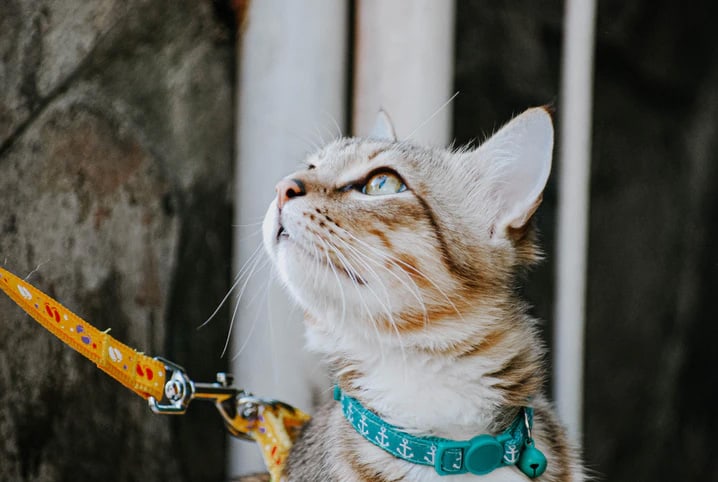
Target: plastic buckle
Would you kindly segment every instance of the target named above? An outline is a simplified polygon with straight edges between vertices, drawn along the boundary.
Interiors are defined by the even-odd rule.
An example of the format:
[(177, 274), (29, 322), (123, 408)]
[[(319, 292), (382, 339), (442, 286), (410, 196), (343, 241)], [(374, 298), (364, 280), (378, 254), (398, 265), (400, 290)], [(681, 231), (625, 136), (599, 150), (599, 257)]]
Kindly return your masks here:
[(476, 437), (470, 441), (471, 446), (467, 451), (465, 457), (465, 465), (468, 471), (476, 475), (482, 475), (490, 473), (501, 465), (504, 453), (503, 445), (496, 440), (496, 438), (490, 435), (484, 434)]
[(484, 475), (489, 473), (501, 466), (504, 452), (503, 446), (494, 436), (484, 434), (476, 437), (467, 442), (442, 442), (437, 449), (434, 467), (436, 472), (442, 475), (459, 474), (469, 472), (476, 475)]

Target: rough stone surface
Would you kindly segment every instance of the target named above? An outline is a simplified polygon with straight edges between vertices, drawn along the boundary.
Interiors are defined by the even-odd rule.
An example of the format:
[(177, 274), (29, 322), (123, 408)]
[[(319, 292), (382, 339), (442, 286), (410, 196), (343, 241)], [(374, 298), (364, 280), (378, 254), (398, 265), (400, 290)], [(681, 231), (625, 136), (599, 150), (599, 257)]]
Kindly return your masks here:
[[(714, 26), (718, 13), (716, 3), (704, 0), (687, 7), (669, 0), (628, 2), (601, 0), (598, 7), (587, 314), (584, 442), (587, 464), (602, 481), (638, 481), (718, 480), (715, 435), (718, 425), (711, 406), (718, 313), (714, 300), (718, 287), (718, 194), (718, 61), (718, 33)], [(458, 6), (457, 71), (456, 131), (459, 143), (492, 131), (500, 121), (530, 105), (555, 102), (558, 110), (562, 1), (538, 2), (459, 1)], [(527, 291), (537, 314), (546, 320), (549, 341), (552, 306), (556, 189), (554, 172), (538, 219), (549, 261), (530, 275)]]
[[(115, 337), (149, 354), (164, 355), (186, 366), (195, 379), (210, 380), (227, 363), (219, 358), (227, 328), (220, 322), (196, 332), (229, 287), (230, 252), (234, 34), (225, 13), (210, 1), (5, 0), (0, 21), (0, 263), (54, 297), (99, 328), (111, 328)], [(41, 481), (223, 480), (225, 432), (213, 407), (192, 407), (187, 416), (172, 420), (152, 414), (143, 402), (54, 338), (0, 295), (0, 480)]]

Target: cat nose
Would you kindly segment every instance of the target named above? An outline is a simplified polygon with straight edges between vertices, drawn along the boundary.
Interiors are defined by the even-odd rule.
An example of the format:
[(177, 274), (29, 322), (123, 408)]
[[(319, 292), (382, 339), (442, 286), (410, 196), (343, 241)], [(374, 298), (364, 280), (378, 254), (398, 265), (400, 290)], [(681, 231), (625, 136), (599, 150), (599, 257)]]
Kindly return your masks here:
[(277, 193), (277, 205), (280, 210), (288, 200), (292, 198), (305, 195), (306, 191), (304, 183), (297, 179), (283, 179), (276, 185), (275, 189)]

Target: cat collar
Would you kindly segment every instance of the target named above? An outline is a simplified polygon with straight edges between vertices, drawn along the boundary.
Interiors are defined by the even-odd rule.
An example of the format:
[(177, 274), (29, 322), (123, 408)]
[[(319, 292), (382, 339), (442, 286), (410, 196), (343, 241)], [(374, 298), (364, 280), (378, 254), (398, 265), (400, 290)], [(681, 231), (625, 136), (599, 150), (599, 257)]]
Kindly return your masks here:
[(184, 414), (192, 400), (203, 400), (213, 402), (221, 415), (229, 432), (235, 437), (257, 441), (273, 482), (279, 482), (289, 452), (303, 425), (309, 420), (309, 416), (296, 408), (274, 400), (261, 399), (232, 385), (231, 374), (217, 373), (217, 383), (196, 383), (189, 378), (183, 368), (167, 360), (157, 357), (153, 358), (140, 353), (110, 336), (107, 331), (100, 331), (49, 296), (0, 267), (0, 290), (4, 292), (34, 319), (66, 344), (96, 364), (99, 368), (149, 402), (151, 410), (158, 414)]
[(343, 414), (355, 430), (370, 442), (396, 457), (412, 463), (432, 466), (439, 475), (452, 475), (470, 473), (477, 475), (485, 475), (500, 467), (515, 465), (528, 477), (535, 478), (544, 473), (547, 465), (546, 457), (534, 445), (531, 433), (533, 421), (533, 407), (523, 407), (510, 426), (505, 431), (498, 435), (483, 434), (466, 441), (456, 441), (435, 437), (418, 437), (407, 433), (387, 423), (374, 413), (366, 408), (357, 400), (343, 393), (339, 386), (334, 386), (334, 399), (340, 402)]

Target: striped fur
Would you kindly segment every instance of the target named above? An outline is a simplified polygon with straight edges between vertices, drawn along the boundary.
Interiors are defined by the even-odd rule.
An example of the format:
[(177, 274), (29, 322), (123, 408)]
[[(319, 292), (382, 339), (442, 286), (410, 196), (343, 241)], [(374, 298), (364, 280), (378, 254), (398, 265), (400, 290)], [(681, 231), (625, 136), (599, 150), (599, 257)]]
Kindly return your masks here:
[[(454, 151), (424, 148), (401, 142), (361, 139), (340, 139), (308, 158), (308, 168), (288, 176), (301, 183), (306, 191), (287, 200), (279, 210), (276, 200), (269, 208), (264, 224), (265, 246), (284, 284), (306, 313), (308, 346), (324, 354), (341, 388), (393, 424), (413, 433), (462, 440), (483, 433), (501, 433), (528, 400), (536, 408), (535, 443), (548, 456), (549, 468), (539, 480), (549, 482), (584, 480), (579, 458), (541, 392), (544, 378), (544, 350), (535, 322), (515, 293), (516, 273), (541, 259), (529, 219), (540, 202), (543, 181), (523, 180), (527, 188), (515, 187), (507, 172), (519, 179), (532, 147), (524, 144), (535, 139), (548, 146), (549, 166), (552, 134), (546, 112), (533, 109), (520, 116), (478, 149)], [(523, 481), (527, 479), (515, 468), (501, 468), (481, 478), (470, 474), (441, 478), (432, 469), (398, 460), (362, 439), (344, 420), (337, 402), (330, 402), (317, 412), (290, 455), (286, 476), (289, 481)], [(385, 196), (369, 196), (352, 187), (360, 186), (376, 169), (391, 169), (401, 176), (408, 190)], [(527, 165), (527, 173), (537, 171), (536, 166)]]

